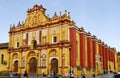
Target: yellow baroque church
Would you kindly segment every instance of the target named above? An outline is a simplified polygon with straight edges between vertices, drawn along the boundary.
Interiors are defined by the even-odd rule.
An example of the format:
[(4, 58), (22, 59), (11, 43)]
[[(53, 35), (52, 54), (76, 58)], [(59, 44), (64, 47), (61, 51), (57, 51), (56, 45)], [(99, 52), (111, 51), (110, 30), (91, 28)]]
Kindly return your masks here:
[(27, 14), (25, 21), (21, 23), (19, 21), (18, 25), (12, 25), (10, 26), (9, 37), (9, 43), (1, 43), (0, 46), (0, 64), (1, 68), (0, 71), (4, 71), (2, 70), (17, 72), (21, 74), (23, 74), (25, 70), (29, 73), (35, 73), (40, 74), (44, 73), (48, 74), (52, 72), (56, 72), (56, 73), (64, 75), (67, 73), (71, 73), (75, 75), (76, 76), (80, 76), (82, 71), (84, 71), (86, 75), (91, 75), (91, 71), (92, 73), (93, 71), (97, 74), (102, 74), (105, 72), (112, 71), (116, 72), (117, 70), (117, 53), (115, 48), (112, 48), (99, 39), (94, 35), (93, 34), (92, 36), (90, 32), (85, 32), (84, 28), (82, 27), (80, 28), (76, 26), (75, 22), (70, 19), (70, 12), (65, 11), (64, 13), (60, 12), (59, 15), (55, 12), (55, 13), (52, 18), (48, 16), (50, 15), (46, 15), (46, 9), (41, 5), (34, 5), (32, 9), (28, 9)]

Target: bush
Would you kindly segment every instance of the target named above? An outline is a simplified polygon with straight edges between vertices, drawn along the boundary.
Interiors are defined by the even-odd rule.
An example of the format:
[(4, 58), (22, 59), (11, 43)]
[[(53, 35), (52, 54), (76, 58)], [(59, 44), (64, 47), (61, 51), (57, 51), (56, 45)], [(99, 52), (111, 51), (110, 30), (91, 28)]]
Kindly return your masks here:
[(7, 62), (5, 61), (3, 61), (3, 65), (7, 65)]

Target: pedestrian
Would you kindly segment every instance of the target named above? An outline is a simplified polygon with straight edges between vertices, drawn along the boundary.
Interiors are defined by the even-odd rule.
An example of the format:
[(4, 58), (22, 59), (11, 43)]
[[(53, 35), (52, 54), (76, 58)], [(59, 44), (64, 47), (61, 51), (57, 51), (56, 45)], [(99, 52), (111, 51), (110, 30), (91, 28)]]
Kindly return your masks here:
[(56, 72), (54, 70), (53, 75), (56, 76)]
[(49, 73), (47, 77), (47, 78), (51, 78), (51, 73)]
[(57, 75), (55, 71), (53, 73), (53, 78), (57, 78)]
[(11, 70), (9, 73), (9, 78), (13, 78), (13, 74)]
[(21, 78), (21, 74), (19, 72), (18, 77), (19, 78)]
[(71, 77), (69, 78), (74, 78), (74, 74), (73, 73), (69, 73), (71, 74)]
[(43, 77), (46, 77), (46, 75), (43, 71)]
[(86, 78), (85, 75), (84, 71), (82, 71), (81, 76), (81, 78)]
[(95, 73), (96, 72), (92, 71), (92, 78), (95, 78)]
[(28, 74), (26, 70), (24, 73), (24, 78), (28, 78)]

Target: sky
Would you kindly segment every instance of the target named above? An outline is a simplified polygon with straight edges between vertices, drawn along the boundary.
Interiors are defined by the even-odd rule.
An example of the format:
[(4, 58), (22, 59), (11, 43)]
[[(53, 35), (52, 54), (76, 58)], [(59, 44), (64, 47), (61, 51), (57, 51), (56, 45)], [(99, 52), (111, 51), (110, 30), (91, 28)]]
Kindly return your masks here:
[(61, 10), (63, 14), (64, 13), (66, 9), (69, 13), (70, 11), (71, 19), (71, 20), (75, 20), (74, 21), (78, 27), (82, 27), (84, 28), (86, 32), (91, 32), (91, 34), (96, 36), (97, 38), (102, 40), (103, 42), (109, 46), (114, 47), (115, 47), (117, 51), (120, 51), (120, 31), (119, 33), (120, 25), (120, 0), (0, 0), (0, 43), (10, 42), (9, 41), (9, 33), (10, 24), (14, 24), (17, 25), (19, 21), (25, 21), (27, 13), (27, 10), (37, 4), (37, 5), (41, 5), (42, 4), (45, 9), (46, 7), (46, 13), (47, 15), (48, 13), (51, 18), (56, 11), (59, 16), (59, 13)]

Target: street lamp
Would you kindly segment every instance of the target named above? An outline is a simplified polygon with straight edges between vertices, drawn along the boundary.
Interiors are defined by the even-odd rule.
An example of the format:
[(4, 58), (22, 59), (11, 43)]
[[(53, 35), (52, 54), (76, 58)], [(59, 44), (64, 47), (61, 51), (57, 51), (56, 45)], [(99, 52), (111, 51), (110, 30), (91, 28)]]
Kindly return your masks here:
[(71, 73), (72, 75), (71, 70), (71, 50), (72, 46), (69, 46), (69, 50), (70, 54), (69, 52), (70, 62), (70, 78), (71, 78)]

